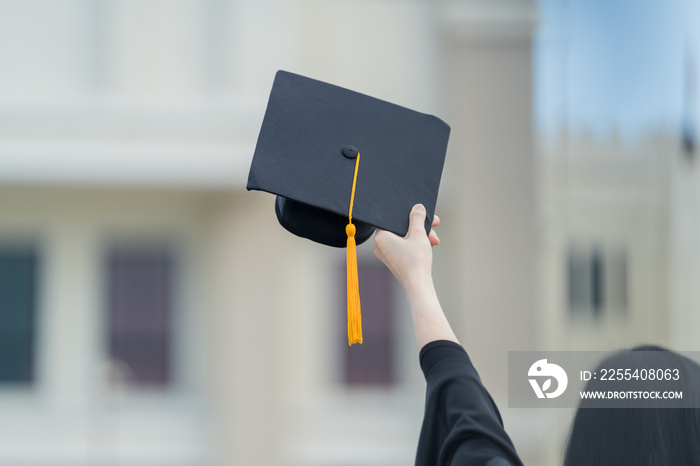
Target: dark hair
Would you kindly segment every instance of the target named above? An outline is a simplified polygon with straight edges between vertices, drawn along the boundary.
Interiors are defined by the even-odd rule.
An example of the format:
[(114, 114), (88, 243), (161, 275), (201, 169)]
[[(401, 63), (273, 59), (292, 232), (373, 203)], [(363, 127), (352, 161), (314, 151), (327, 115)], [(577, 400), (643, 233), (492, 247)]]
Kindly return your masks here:
[[(700, 465), (700, 408), (590, 408), (582, 400), (573, 422), (564, 459), (564, 466), (605, 466), (609, 465), (622, 466)], [(696, 407), (700, 391), (700, 366), (686, 357), (657, 346), (640, 346), (632, 351), (659, 351), (659, 357), (683, 369), (690, 379), (684, 387), (691, 388), (691, 393), (684, 394)], [(629, 351), (621, 351), (603, 361), (597, 370), (609, 367), (623, 367), (622, 363), (628, 362)], [(602, 388), (600, 380), (590, 380), (585, 390), (598, 390)]]

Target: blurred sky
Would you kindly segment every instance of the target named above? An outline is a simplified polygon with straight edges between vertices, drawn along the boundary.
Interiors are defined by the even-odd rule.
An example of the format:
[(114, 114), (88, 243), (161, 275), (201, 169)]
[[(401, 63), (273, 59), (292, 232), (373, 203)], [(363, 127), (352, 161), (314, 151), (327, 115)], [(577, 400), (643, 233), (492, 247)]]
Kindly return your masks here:
[[(638, 137), (643, 131), (679, 128), (683, 112), (685, 64), (688, 56), (697, 56), (700, 46), (700, 6), (698, 0), (538, 0), (540, 20), (535, 50), (536, 119), (540, 135), (552, 136), (565, 125), (571, 132), (586, 131), (602, 137), (616, 131), (624, 138)], [(698, 106), (697, 91), (692, 106)]]

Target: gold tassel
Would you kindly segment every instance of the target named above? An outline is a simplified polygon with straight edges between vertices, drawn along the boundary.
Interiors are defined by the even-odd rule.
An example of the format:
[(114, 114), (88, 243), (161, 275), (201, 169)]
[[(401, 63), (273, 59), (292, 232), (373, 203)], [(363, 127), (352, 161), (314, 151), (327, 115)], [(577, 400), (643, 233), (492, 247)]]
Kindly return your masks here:
[(356, 228), (352, 223), (352, 213), (360, 156), (359, 152), (356, 158), (356, 163), (351, 194), (349, 213), (349, 222), (346, 228), (346, 233), (348, 237), (346, 251), (347, 273), (347, 299), (348, 307), (347, 311), (348, 319), (348, 339), (349, 345), (356, 343), (362, 344), (363, 340), (362, 334), (361, 311), (357, 263), (356, 244), (355, 236), (356, 232)]
[(357, 263), (355, 233), (357, 228), (351, 223), (346, 226), (346, 232), (348, 236), (347, 243), (347, 294), (348, 336), (349, 345), (363, 342), (362, 332), (361, 313)]

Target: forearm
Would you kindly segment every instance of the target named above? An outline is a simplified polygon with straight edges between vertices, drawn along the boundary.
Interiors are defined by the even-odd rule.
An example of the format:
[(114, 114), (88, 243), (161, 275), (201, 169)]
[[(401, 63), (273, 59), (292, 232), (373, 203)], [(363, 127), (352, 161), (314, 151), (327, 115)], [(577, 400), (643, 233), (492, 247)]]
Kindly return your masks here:
[(459, 343), (442, 309), (433, 284), (432, 278), (426, 277), (405, 287), (406, 293), (411, 311), (416, 339), (419, 350), (423, 348), (427, 343), (438, 340), (447, 340)]

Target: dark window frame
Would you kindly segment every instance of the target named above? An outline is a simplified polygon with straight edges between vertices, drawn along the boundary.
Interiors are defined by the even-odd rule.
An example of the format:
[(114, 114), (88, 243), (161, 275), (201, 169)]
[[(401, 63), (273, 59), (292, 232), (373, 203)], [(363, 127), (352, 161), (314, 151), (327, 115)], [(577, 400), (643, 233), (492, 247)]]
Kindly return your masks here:
[[(597, 320), (612, 312), (626, 314), (629, 306), (628, 298), (630, 285), (629, 280), (629, 254), (627, 245), (593, 243), (585, 246), (577, 245), (570, 245), (567, 252), (566, 283), (567, 308), (569, 316), (576, 317), (587, 315)], [(612, 289), (613, 282), (622, 287), (621, 289)]]
[[(19, 385), (32, 385), (36, 382), (38, 365), (37, 356), (37, 347), (40, 291), (41, 279), (41, 252), (39, 247), (33, 244), (25, 245), (1, 244), (0, 249), (0, 385), (6, 386)], [(24, 307), (27, 315), (18, 315), (17, 307)], [(28, 280), (21, 284), (22, 280)], [(24, 331), (24, 335), (18, 334)]]
[(363, 344), (348, 346), (347, 333), (347, 299), (346, 266), (344, 260), (338, 268), (338, 296), (336, 308), (338, 309), (339, 335), (338, 339), (340, 347), (342, 367), (340, 373), (341, 383), (348, 388), (391, 388), (398, 385), (398, 357), (396, 345), (399, 337), (397, 329), (399, 315), (394, 293), (396, 280), (386, 266), (377, 260), (358, 257), (358, 273), (363, 325)]
[[(174, 384), (175, 352), (174, 346), (178, 291), (178, 259), (175, 248), (163, 243), (113, 242), (106, 247), (103, 258), (104, 302), (105, 307), (103, 329), (105, 352), (109, 364), (108, 381), (111, 386), (127, 387), (131, 389), (168, 389)], [(140, 305), (154, 310), (147, 315), (138, 310)], [(158, 282), (163, 287), (157, 290)]]

